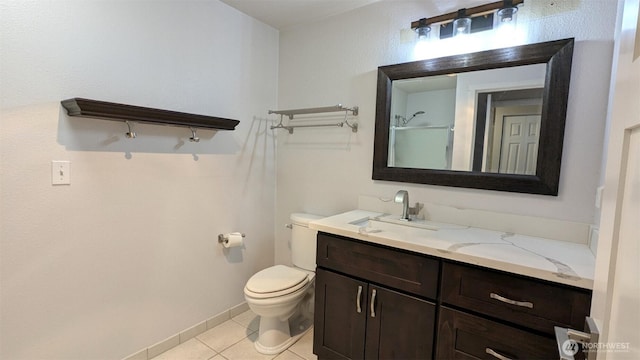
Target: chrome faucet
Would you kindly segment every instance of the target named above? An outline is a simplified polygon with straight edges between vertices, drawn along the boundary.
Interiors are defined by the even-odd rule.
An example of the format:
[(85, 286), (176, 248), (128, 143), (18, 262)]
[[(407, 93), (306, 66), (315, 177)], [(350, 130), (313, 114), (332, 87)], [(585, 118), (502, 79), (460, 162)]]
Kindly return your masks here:
[(395, 203), (401, 203), (403, 204), (403, 208), (401, 218), (401, 220), (410, 221), (409, 214), (409, 196), (407, 191), (405, 190), (401, 190), (396, 193), (394, 200)]

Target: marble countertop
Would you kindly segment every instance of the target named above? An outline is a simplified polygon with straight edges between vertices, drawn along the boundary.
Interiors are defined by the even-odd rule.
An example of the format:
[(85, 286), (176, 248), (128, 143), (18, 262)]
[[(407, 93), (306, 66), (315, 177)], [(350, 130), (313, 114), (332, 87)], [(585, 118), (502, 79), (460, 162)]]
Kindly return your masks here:
[(361, 210), (354, 210), (311, 222), (309, 227), (319, 231), (424, 254), (527, 276), (586, 289), (593, 289), (595, 258), (588, 245), (483, 229), (460, 225), (432, 222), (426, 222), (438, 229), (432, 230), (416, 227), (388, 224), (376, 221), (368, 221), (388, 214)]

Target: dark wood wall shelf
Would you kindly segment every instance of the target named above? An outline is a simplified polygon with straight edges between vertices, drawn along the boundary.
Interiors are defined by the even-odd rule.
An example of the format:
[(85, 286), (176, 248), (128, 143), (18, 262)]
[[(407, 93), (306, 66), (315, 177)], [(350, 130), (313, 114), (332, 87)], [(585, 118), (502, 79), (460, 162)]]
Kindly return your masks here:
[(197, 128), (224, 130), (235, 130), (235, 127), (239, 124), (238, 120), (173, 111), (130, 105), (93, 100), (81, 98), (74, 98), (61, 101), (62, 106), (66, 109), (69, 116), (75, 116), (125, 122), (128, 121), (134, 122)]

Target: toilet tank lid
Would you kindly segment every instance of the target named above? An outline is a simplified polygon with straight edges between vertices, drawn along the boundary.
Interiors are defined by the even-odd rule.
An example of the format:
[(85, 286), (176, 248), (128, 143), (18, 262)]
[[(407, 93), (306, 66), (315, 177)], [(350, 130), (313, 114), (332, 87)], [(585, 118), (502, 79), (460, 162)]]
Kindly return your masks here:
[(309, 222), (323, 218), (323, 216), (305, 213), (293, 213), (290, 215), (290, 219), (294, 224), (302, 226), (308, 226)]

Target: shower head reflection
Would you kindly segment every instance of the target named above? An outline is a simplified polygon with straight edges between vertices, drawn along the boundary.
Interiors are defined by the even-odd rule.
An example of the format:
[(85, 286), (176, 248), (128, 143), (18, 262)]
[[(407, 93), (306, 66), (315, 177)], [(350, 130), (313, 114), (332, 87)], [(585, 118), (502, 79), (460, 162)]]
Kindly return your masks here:
[(425, 112), (423, 111), (417, 111), (407, 120), (403, 121), (403, 125), (407, 125), (410, 121), (418, 115), (425, 114)]

